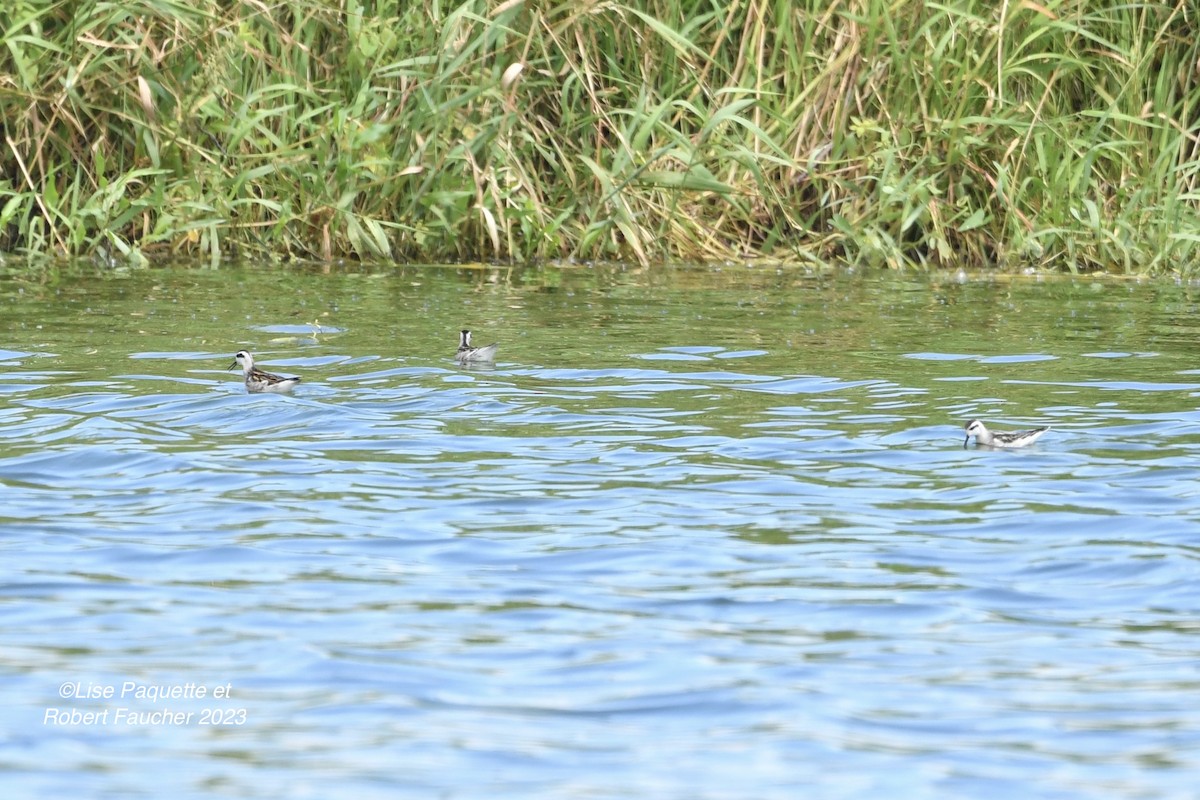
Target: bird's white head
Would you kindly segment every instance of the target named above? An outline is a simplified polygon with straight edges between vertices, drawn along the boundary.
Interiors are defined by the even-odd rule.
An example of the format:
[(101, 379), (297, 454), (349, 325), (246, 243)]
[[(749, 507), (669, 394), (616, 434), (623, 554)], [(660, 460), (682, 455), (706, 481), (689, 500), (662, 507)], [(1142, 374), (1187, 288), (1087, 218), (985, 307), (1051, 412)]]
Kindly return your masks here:
[(253, 367), (253, 358), (249, 351), (245, 350), (240, 350), (235, 354), (233, 362), (228, 369), (233, 369), (240, 366), (244, 372), (249, 372)]
[(978, 442), (980, 437), (986, 437), (988, 432), (983, 423), (977, 418), (966, 423), (965, 428), (966, 437), (964, 440), (964, 447), (968, 444), (972, 436), (976, 436)]

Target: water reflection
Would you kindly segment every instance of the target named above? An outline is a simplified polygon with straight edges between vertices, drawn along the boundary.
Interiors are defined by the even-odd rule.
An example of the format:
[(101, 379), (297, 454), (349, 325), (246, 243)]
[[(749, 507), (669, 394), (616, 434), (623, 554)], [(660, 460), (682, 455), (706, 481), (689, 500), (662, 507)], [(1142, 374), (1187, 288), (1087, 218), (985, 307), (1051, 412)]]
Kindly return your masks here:
[[(14, 568), (2, 586), (6, 785), (25, 795), (152, 793), (166, 780), (197, 796), (218, 783), (248, 796), (319, 794), (490, 796), (1012, 796), (1184, 796), (1196, 784), (1198, 712), (1178, 699), (1195, 686), (1200, 433), (1188, 287), (1111, 282), (868, 278), (759, 268), (633, 270), (552, 266), (541, 270), (168, 270), (5, 275), (0, 290), (12, 326), (0, 360), (0, 516)], [(245, 710), (242, 724), (97, 726), (44, 724), (64, 681), (120, 686), (126, 681), (232, 687), (228, 697), (174, 701), (173, 711)], [(304, 381), (292, 396), (250, 395), (224, 366), (241, 345)], [(1024, 452), (962, 449), (962, 423), (975, 416), (1002, 427), (1052, 423), (1054, 431)], [(453, 362), (456, 331), (467, 325), (494, 332), (504, 345), (492, 370), (464, 369)], [(67, 697), (81, 710), (161, 708), (149, 702)]]

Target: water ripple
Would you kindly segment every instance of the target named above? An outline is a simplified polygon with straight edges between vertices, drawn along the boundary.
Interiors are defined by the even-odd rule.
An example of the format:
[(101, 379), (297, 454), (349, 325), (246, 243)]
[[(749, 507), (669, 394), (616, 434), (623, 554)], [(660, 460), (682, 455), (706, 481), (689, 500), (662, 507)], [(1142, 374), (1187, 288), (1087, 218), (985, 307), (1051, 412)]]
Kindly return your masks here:
[[(12, 343), (0, 383), (0, 545), (14, 566), (0, 582), (3, 633), (5, 785), (21, 796), (160, 794), (167, 775), (179, 796), (242, 795), (693, 797), (1190, 797), (1200, 773), (1200, 713), (1184, 701), (1197, 686), (1200, 546), (1200, 417), (1191, 383), (1161, 379), (1188, 373), (1169, 336), (1145, 345), (1117, 334), (1157, 328), (1155, 297), (1144, 298), (1151, 323), (1113, 327), (1112, 341), (1060, 336), (1064, 304), (1098, 314), (1096, 292), (1024, 302), (1020, 335), (989, 319), (985, 301), (938, 307), (941, 341), (930, 341), (930, 292), (987, 292), (978, 285), (892, 287), (855, 305), (810, 292), (858, 290), (822, 280), (786, 295), (770, 330), (757, 331), (735, 307), (724, 322), (681, 320), (712, 304), (658, 302), (680, 323), (650, 330), (614, 313), (577, 337), (537, 324), (539, 309), (561, 296), (499, 293), (495, 305), (446, 279), (446, 306), (428, 300), (433, 322), (399, 320), (391, 293), (362, 305), (363, 323), (314, 328), (232, 313), (234, 336), (305, 379), (293, 396), (246, 395), (219, 343), (192, 338), (190, 319), (165, 340), (137, 328), (133, 346), (97, 343), (107, 375), (67, 337)], [(58, 725), (43, 722), (64, 681), (230, 684), (232, 698), (172, 702), (176, 710), (245, 709), (246, 723), (232, 726)], [(521, 334), (502, 337), (506, 361), (485, 372), (455, 369), (440, 330), (456, 331), (467, 311), (487, 320), (520, 319)], [(975, 415), (1001, 427), (1052, 423), (1052, 432), (1025, 451), (963, 448), (963, 422)], [(286, 298), (316, 318), (330, 277)], [(124, 285), (109, 299), (115, 325), (144, 311)], [(557, 310), (589, 323), (611, 286)], [(152, 703), (82, 698), (76, 708), (155, 710)], [(224, 281), (214, 286), (213, 316), (229, 302)], [(262, 290), (272, 320), (294, 318)]]

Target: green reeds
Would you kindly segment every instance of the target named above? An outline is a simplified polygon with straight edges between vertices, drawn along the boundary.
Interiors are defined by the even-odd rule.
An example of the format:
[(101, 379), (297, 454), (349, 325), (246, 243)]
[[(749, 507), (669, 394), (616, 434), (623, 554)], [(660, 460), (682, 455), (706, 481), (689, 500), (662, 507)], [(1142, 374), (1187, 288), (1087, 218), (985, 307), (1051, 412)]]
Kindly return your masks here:
[(1003, 2), (650, 0), (646, 2), (316, 2), (312, 0), (8, 0), (0, 11), (0, 249), (112, 258), (222, 257), (403, 259), (416, 261), (569, 259), (702, 260), (758, 257), (885, 266), (1053, 267), (1136, 272), (1190, 270), (1200, 241), (1195, 13), (1187, 3)]

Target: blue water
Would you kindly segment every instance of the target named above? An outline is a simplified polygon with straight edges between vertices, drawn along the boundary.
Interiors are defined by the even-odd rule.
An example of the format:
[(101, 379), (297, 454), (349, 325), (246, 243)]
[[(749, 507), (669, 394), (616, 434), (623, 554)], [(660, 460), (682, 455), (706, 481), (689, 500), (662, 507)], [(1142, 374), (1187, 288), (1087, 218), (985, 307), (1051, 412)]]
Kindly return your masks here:
[[(167, 269), (111, 274), (83, 268), (3, 275), (0, 298), (9, 338), (0, 343), (0, 614), (0, 781), (7, 797), (818, 798), (1192, 798), (1200, 781), (1200, 424), (1196, 318), (1191, 286), (1084, 278), (1030, 281), (944, 276), (905, 278), (718, 269), (339, 270)], [(963, 447), (962, 423), (974, 416), (1001, 430), (1046, 423), (1054, 429), (1030, 449), (1008, 452)], [(248, 395), (228, 364), (243, 346), (268, 370), (304, 377), (294, 396)], [(502, 346), (495, 369), (460, 369), (451, 359), (460, 326)]]

